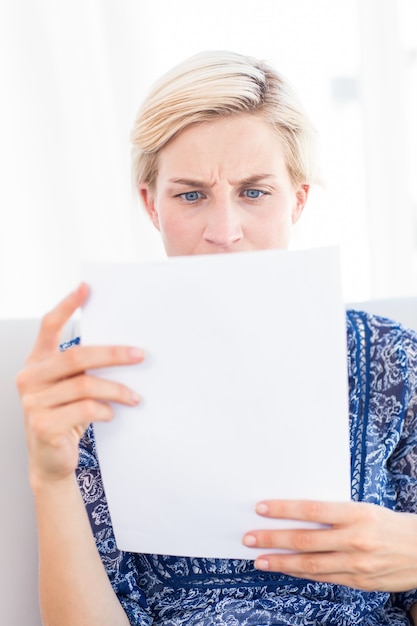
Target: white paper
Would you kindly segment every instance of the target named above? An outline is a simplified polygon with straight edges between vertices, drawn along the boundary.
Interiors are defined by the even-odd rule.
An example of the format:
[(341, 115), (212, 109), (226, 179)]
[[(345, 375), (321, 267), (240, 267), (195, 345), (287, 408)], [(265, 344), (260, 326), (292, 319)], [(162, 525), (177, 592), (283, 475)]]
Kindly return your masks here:
[(143, 364), (100, 370), (99, 375), (124, 383), (144, 397), (138, 408), (115, 405), (116, 417), (111, 423), (95, 424), (98, 455), (118, 548), (134, 552), (227, 558), (253, 558), (266, 551), (250, 549), (240, 544), (244, 533), (252, 529), (303, 526), (300, 522), (267, 520), (254, 514), (255, 504), (262, 499), (283, 498), (346, 501), (350, 498), (347, 367), (345, 315), (340, 286), (338, 253), (334, 248), (294, 252), (268, 251), (223, 255), (180, 257), (149, 263), (125, 264), (86, 264), (83, 275), (93, 291), (82, 315), (82, 340), (84, 345), (123, 344), (143, 347), (148, 354)]

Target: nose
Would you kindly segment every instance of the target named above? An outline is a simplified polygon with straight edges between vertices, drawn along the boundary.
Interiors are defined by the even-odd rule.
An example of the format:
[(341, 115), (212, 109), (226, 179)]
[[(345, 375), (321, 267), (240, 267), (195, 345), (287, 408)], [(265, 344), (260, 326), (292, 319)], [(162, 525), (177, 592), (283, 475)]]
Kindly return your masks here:
[(204, 231), (204, 237), (205, 241), (222, 249), (227, 249), (242, 240), (243, 236), (242, 225), (238, 208), (233, 206), (233, 203), (226, 200), (211, 206), (207, 209), (207, 219)]

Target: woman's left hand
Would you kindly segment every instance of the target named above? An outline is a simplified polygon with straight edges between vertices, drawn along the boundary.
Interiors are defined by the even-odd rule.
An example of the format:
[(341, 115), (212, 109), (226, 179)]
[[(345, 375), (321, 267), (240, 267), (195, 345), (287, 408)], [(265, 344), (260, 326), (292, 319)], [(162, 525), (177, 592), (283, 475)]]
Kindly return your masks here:
[(268, 500), (257, 504), (256, 512), (263, 517), (309, 521), (327, 525), (327, 527), (314, 529), (266, 530), (249, 531), (243, 538), (243, 543), (250, 547), (270, 549), (274, 548), (295, 551), (290, 553), (266, 553), (256, 559), (255, 566), (262, 570), (279, 572), (298, 577), (344, 585), (368, 591), (402, 591), (417, 588), (417, 514), (399, 513), (377, 505), (358, 502), (337, 503), (310, 501), (282, 500)]

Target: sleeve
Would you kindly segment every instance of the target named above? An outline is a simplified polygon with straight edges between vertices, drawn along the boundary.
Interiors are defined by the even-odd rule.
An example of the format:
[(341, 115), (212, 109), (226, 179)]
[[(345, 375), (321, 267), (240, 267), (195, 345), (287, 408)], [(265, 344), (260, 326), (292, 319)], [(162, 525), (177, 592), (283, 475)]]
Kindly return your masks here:
[[(403, 409), (400, 439), (390, 459), (390, 470), (397, 486), (397, 500), (395, 509), (400, 512), (417, 513), (417, 336), (413, 331), (404, 330), (402, 337), (402, 354), (401, 365), (405, 380), (403, 400)], [(413, 604), (417, 603), (417, 589), (405, 592), (393, 594), (393, 602), (408, 611)]]
[[(80, 442), (79, 451), (79, 461), (76, 473), (77, 480), (88, 515), (98, 551), (112, 586), (132, 626), (152, 626), (152, 619), (144, 591), (138, 585), (139, 577), (134, 554), (129, 553), (118, 550), (116, 544), (96, 453), (93, 427), (90, 425)], [(65, 350), (72, 348), (80, 343), (80, 339), (76, 338), (68, 342), (61, 344), (60, 349)]]

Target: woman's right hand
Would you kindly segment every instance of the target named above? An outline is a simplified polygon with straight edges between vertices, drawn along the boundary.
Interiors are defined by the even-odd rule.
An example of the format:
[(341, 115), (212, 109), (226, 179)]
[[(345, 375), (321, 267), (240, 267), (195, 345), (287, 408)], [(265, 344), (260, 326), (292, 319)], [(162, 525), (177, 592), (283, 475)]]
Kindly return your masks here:
[(122, 346), (75, 347), (63, 352), (58, 352), (62, 329), (76, 309), (84, 304), (88, 296), (89, 290), (87, 285), (81, 284), (79, 288), (68, 296), (55, 308), (44, 316), (35, 345), (27, 359), (25, 367), (18, 375), (16, 380), (25, 416), (25, 427), (29, 456), (29, 473), (33, 490), (43, 484), (65, 479), (72, 475), (78, 463), (78, 444), (85, 430), (91, 422), (108, 421), (114, 416), (109, 402), (117, 402), (132, 406), (140, 402), (139, 396), (123, 385), (87, 374), (86, 370), (111, 366), (139, 363), (144, 359), (144, 352), (137, 348)]

